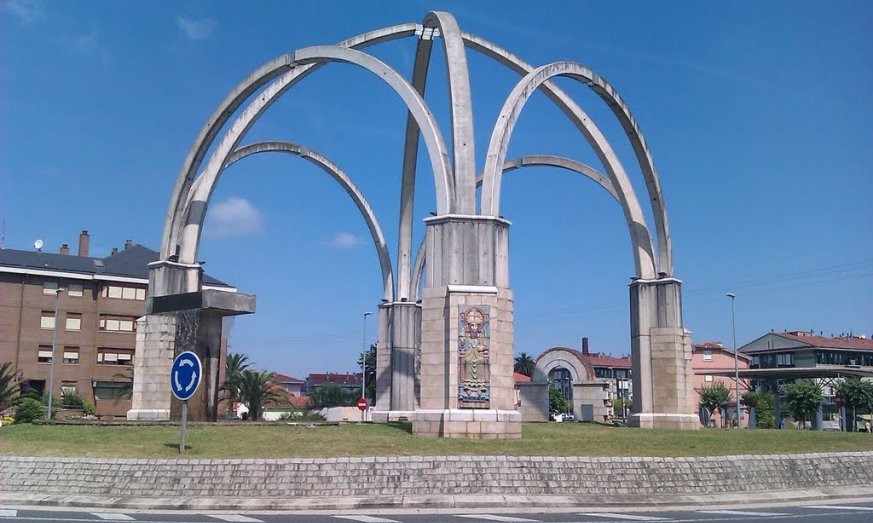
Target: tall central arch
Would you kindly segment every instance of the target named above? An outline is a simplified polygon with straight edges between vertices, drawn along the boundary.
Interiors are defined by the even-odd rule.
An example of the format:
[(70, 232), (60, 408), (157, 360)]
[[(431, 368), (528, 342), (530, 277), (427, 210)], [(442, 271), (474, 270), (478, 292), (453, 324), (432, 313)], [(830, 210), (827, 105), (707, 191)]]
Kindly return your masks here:
[[(342, 184), (369, 225), (380, 263), (383, 294), (380, 301), (375, 420), (411, 419), (415, 435), (478, 438), (520, 438), (520, 415), (513, 407), (513, 298), (509, 280), (508, 222), (499, 213), (502, 173), (528, 164), (551, 165), (584, 174), (604, 187), (619, 204), (628, 228), (634, 272), (631, 294), (630, 338), (634, 368), (634, 424), (641, 427), (697, 428), (691, 392), (690, 343), (682, 324), (680, 282), (673, 277), (671, 243), (661, 186), (640, 128), (613, 87), (589, 68), (573, 62), (558, 62), (535, 67), (489, 41), (462, 31), (451, 13), (430, 12), (420, 24), (407, 23), (367, 32), (330, 46), (309, 47), (280, 55), (260, 66), (233, 88), (204, 124), (179, 171), (164, 222), (160, 260), (150, 266), (150, 299), (137, 342), (138, 353), (131, 419), (164, 418), (173, 411), (173, 404), (154, 395), (185, 336), (192, 337), (199, 351), (212, 356), (222, 316), (254, 311), (253, 298), (221, 296), (202, 290), (200, 264), (196, 261), (204, 218), (214, 190), (225, 168), (248, 155), (263, 152), (286, 152), (311, 160)], [(350, 64), (372, 73), (397, 95), (408, 111), (399, 188), (397, 254), (393, 266), (377, 219), (351, 178), (321, 155), (283, 139), (240, 147), (249, 129), (274, 102), (329, 61)], [(602, 172), (571, 159), (543, 154), (506, 162), (506, 152), (515, 121), (531, 94), (540, 89), (572, 122), (600, 160)], [(477, 179), (471, 92), (466, 51), (478, 52), (521, 75), (492, 128), (483, 174)], [(645, 185), (654, 220), (654, 240), (629, 177), (609, 142), (578, 104), (551, 81), (556, 76), (568, 77), (589, 86), (609, 107), (630, 142)], [(445, 138), (423, 98), (434, 38), (442, 39), (448, 83), (449, 139)], [(414, 264), (412, 259), (413, 209), (418, 149), (423, 142), (435, 188), (435, 215), (424, 220), (425, 239)], [(362, 50), (370, 46), (402, 38), (416, 38), (415, 62), (409, 79)], [(203, 401), (202, 418), (213, 418), (214, 397)], [(481, 185), (481, 201), (476, 202), (476, 187)]]

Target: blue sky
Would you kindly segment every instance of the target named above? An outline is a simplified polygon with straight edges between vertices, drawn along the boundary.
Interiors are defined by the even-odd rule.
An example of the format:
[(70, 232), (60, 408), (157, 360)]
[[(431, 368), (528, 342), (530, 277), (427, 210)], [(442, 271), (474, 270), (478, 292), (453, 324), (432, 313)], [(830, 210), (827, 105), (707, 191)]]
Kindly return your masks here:
[[(675, 275), (684, 281), (684, 319), (695, 340), (731, 341), (730, 304), (724, 292), (736, 292), (738, 343), (748, 342), (771, 329), (873, 334), (873, 97), (872, 4), (865, 2), (704, 3), (700, 2), (258, 2), (254, 7), (236, 2), (55, 2), (2, 0), (0, 17), (0, 217), (5, 223), (5, 247), (27, 249), (40, 237), (53, 252), (64, 241), (74, 246), (80, 229), (92, 232), (92, 254), (104, 255), (127, 239), (157, 249), (173, 182), (189, 146), (216, 104), (250, 71), (279, 54), (403, 22), (420, 21), (430, 9), (453, 11), (462, 29), (491, 40), (535, 64), (570, 59), (587, 65), (611, 82), (630, 107), (645, 133), (664, 191), (674, 248)], [(227, 169), (213, 197), (199, 256), (209, 273), (258, 296), (258, 312), (235, 322), (231, 350), (248, 353), (258, 366), (300, 377), (312, 372), (353, 371), (362, 343), (362, 312), (375, 310), (380, 297), (379, 266), (363, 220), (341, 188), (311, 164), (283, 155), (260, 155)], [(501, 211), (512, 222), (510, 270), (516, 309), (515, 351), (535, 354), (554, 345), (577, 347), (586, 335), (593, 350), (622, 355), (629, 351), (627, 286), (634, 267), (622, 213), (606, 193), (584, 178), (552, 169), (531, 167), (505, 177)], [(253, 127), (244, 143), (271, 138), (297, 142), (322, 152), (354, 178), (374, 207), (394, 256), (405, 111), (399, 99), (374, 77), (352, 66), (333, 63), (294, 87)], [(558, 153), (601, 168), (586, 142), (543, 95), (535, 95), (522, 113), (508, 155)], [(468, 50), (476, 123), (477, 168), (482, 168), (491, 126), (518, 76)], [(626, 138), (604, 103), (583, 86), (561, 81), (615, 147), (642, 201), (646, 190)], [(449, 137), (442, 55), (434, 52), (426, 100)], [(407, 39), (367, 49), (406, 76), (410, 74), (415, 41)], [(423, 232), (421, 221), (435, 207), (427, 162), (422, 160), (416, 203), (416, 242)]]

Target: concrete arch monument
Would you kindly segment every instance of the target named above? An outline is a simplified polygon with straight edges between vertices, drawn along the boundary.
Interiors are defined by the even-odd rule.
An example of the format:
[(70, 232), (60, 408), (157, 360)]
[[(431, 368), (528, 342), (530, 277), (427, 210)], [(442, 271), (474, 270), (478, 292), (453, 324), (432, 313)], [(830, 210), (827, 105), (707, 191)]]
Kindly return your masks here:
[[(553, 165), (585, 174), (606, 189), (619, 202), (628, 225), (635, 268), (631, 291), (631, 340), (638, 400), (632, 422), (643, 427), (697, 428), (690, 395), (689, 343), (681, 322), (680, 281), (673, 279), (670, 239), (659, 181), (640, 129), (616, 91), (593, 71), (572, 62), (558, 62), (535, 68), (499, 46), (461, 30), (450, 13), (431, 12), (418, 24), (401, 24), (365, 33), (331, 46), (309, 47), (278, 56), (253, 71), (226, 96), (201, 129), (179, 171), (164, 224), (160, 260), (151, 266), (148, 311), (138, 348), (145, 357), (135, 376), (147, 386), (134, 399), (133, 419), (164, 416), (168, 402), (147, 402), (146, 388), (153, 387), (178, 339), (179, 323), (160, 315), (183, 303), (198, 303), (196, 333), (216, 331), (216, 317), (253, 311), (253, 300), (242, 304), (226, 297), (214, 298), (201, 291), (197, 252), (205, 211), (223, 170), (245, 155), (272, 150), (299, 155), (321, 166), (347, 189), (370, 227), (382, 268), (383, 294), (379, 312), (376, 419), (411, 418), (416, 435), (481, 438), (520, 438), (520, 417), (514, 406), (512, 371), (513, 302), (508, 269), (508, 221), (499, 216), (500, 182), (503, 171), (534, 163)], [(400, 185), (396, 272), (392, 272), (386, 243), (375, 216), (350, 179), (322, 156), (283, 140), (238, 147), (254, 122), (294, 85), (330, 61), (356, 65), (380, 77), (408, 108)], [(512, 125), (529, 95), (539, 88), (569, 117), (599, 158), (605, 175), (570, 159), (540, 156), (505, 162), (506, 146), (512, 134)], [(465, 50), (480, 52), (523, 76), (507, 100), (491, 135), (482, 181), (482, 198), (477, 210), (472, 96)], [(573, 77), (591, 87), (611, 109), (631, 143), (645, 183), (655, 222), (657, 251), (630, 181), (608, 141), (579, 106), (549, 80), (556, 75)], [(412, 265), (413, 200), (420, 138), (424, 143), (435, 187), (435, 216), (425, 220), (424, 263)], [(442, 39), (447, 72), (451, 139), (446, 142), (423, 98), (434, 37)], [(407, 36), (417, 38), (414, 66), (409, 80), (361, 49)], [(424, 283), (419, 297), (418, 280)]]

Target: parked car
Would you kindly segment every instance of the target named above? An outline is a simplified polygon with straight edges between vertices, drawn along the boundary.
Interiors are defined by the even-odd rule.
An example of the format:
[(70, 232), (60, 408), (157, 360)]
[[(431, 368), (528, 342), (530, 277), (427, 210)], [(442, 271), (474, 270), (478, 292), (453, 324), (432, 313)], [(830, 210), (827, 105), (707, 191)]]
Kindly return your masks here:
[(571, 413), (565, 413), (563, 416), (564, 421), (575, 421), (575, 417), (574, 413), (570, 412)]

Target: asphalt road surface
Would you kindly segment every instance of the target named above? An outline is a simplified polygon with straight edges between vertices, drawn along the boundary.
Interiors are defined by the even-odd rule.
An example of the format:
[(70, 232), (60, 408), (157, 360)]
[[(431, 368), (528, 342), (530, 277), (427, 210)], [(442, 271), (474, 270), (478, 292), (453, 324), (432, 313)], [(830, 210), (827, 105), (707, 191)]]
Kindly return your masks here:
[(54, 510), (0, 507), (0, 523), (15, 522), (120, 522), (137, 521), (157, 523), (212, 523), (229, 522), (252, 523), (347, 523), (351, 522), (372, 523), (478, 523), (500, 522), (515, 523), (619, 523), (626, 522), (687, 523), (737, 523), (771, 521), (775, 523), (873, 523), (873, 502), (828, 504), (814, 503), (766, 508), (706, 509), (671, 511), (634, 511), (588, 512), (581, 510), (564, 512), (486, 513), (465, 512), (461, 509), (455, 513), (425, 513), (358, 514), (238, 513), (144, 512), (132, 510), (96, 510), (90, 509), (68, 510)]

